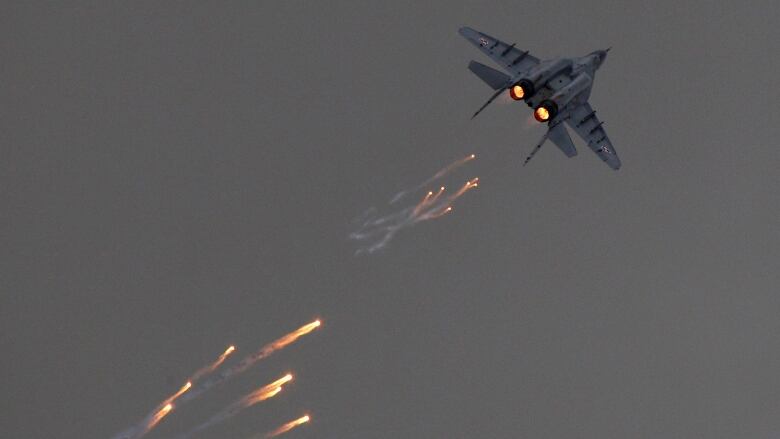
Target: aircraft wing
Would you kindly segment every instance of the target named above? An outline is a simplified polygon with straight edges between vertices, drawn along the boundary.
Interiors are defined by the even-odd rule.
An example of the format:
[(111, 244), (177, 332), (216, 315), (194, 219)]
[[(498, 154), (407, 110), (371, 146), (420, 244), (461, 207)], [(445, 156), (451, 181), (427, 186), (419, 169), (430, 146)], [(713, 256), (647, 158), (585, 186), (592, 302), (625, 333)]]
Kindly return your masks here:
[(458, 30), (460, 34), (508, 72), (512, 75), (525, 71), (540, 63), (539, 59), (530, 54), (526, 51), (515, 47), (515, 44), (508, 44), (491, 36), (477, 31), (468, 27), (463, 27)]
[(605, 131), (603, 124), (596, 116), (596, 112), (591, 108), (590, 104), (586, 102), (571, 111), (566, 122), (587, 144), (589, 148), (595, 152), (610, 168), (617, 170), (621, 167), (621, 162)]

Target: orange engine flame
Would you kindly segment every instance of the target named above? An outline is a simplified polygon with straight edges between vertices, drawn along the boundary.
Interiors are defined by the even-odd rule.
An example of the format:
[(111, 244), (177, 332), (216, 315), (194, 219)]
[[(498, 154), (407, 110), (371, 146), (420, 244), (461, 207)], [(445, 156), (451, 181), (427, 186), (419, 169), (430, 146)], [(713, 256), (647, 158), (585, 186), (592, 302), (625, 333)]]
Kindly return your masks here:
[(513, 100), (522, 100), (525, 96), (525, 91), (522, 86), (518, 84), (513, 86), (510, 89), (510, 95)]
[(265, 438), (272, 438), (287, 432), (298, 426), (310, 421), (310, 415), (305, 415), (297, 419), (289, 422), (285, 424), (273, 431), (267, 434)]
[(537, 121), (542, 122), (549, 120), (549, 116), (550, 116), (549, 112), (546, 108), (542, 107), (540, 107), (535, 110), (534, 115)]

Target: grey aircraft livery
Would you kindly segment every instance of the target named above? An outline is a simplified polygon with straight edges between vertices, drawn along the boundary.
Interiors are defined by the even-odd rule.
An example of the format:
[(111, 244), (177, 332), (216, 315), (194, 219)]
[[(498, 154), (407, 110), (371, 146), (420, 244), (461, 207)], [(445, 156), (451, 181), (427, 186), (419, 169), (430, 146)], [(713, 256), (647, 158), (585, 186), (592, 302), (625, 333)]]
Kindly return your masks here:
[(548, 130), (525, 161), (524, 165), (528, 163), (548, 138), (569, 158), (578, 154), (567, 130), (563, 127), (564, 122), (581, 137), (594, 152), (610, 167), (615, 170), (620, 168), (621, 162), (605, 131), (603, 125), (588, 102), (596, 72), (602, 65), (609, 49), (595, 51), (582, 57), (541, 60), (532, 55), (526, 50), (522, 50), (488, 35), (467, 27), (459, 29), (460, 34), (503, 68), (507, 74), (472, 60), (468, 68), (496, 92), (472, 117), (477, 115), (506, 90), (514, 101), (523, 101), (534, 110), (534, 116), (537, 121), (548, 124)]

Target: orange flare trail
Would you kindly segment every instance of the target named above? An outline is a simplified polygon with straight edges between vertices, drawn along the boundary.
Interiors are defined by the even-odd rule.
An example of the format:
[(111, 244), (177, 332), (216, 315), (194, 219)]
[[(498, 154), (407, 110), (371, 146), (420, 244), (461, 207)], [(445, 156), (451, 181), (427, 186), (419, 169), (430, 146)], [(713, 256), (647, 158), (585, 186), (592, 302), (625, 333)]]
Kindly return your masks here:
[(276, 387), (280, 387), (285, 384), (293, 380), (293, 375), (288, 373), (288, 374), (266, 386), (266, 387), (271, 388)]
[(236, 350), (235, 346), (231, 345), (211, 364), (200, 369), (191, 377), (190, 381), (197, 381), (205, 375), (215, 371), (227, 358), (231, 354)]
[(285, 433), (300, 425), (301, 425), (310, 421), (310, 415), (305, 415), (297, 419), (289, 422), (285, 424), (273, 431), (267, 434), (265, 438), (272, 438)]
[(227, 358), (231, 353), (235, 351), (235, 346), (231, 345), (219, 356), (217, 360), (206, 368), (205, 368), (208, 372), (212, 372), (218, 368)]
[(172, 411), (173, 407), (172, 403), (167, 403), (166, 405), (156, 412), (152, 418), (149, 421), (146, 427), (145, 432), (149, 431), (167, 415)]
[(429, 191), (421, 201), (415, 206), (412, 212), (412, 216), (417, 216), (420, 212), (424, 208), (434, 202), (441, 194), (445, 190), (443, 185), (435, 195), (433, 191)]
[(204, 375), (211, 372), (224, 362), (228, 355), (229, 355), (236, 349), (232, 345), (225, 350), (214, 363), (197, 371), (188, 382), (183, 385), (177, 392), (163, 401), (158, 407), (163, 406), (155, 412), (148, 421), (143, 434), (147, 433), (164, 417), (173, 409), (173, 403), (182, 395), (192, 388), (193, 383)]
[(298, 329), (280, 338), (263, 348), (260, 353), (260, 357), (265, 357), (278, 350), (283, 348), (292, 343), (302, 336), (307, 334), (319, 327), (321, 324), (320, 320), (315, 320), (315, 321), (305, 325)]
[(240, 413), (242, 410), (276, 395), (283, 390), (282, 386), (293, 379), (292, 374), (287, 374), (281, 378), (261, 387), (229, 405), (210, 419), (194, 428), (188, 433), (178, 437), (182, 439), (188, 438), (196, 433), (226, 420)]
[(244, 372), (259, 361), (265, 359), (276, 351), (285, 347), (294, 342), (300, 337), (309, 333), (321, 325), (321, 320), (316, 320), (301, 327), (294, 331), (283, 336), (272, 342), (265, 345), (259, 350), (245, 358), (225, 372), (203, 383), (195, 394), (190, 396), (189, 400), (237, 374)]
[(468, 162), (476, 158), (475, 154), (471, 154), (467, 156), (457, 160), (453, 162), (441, 169), (431, 177), (415, 188), (417, 189), (426, 186), (431, 183), (445, 176), (454, 171)]
[(158, 405), (154, 412), (148, 415), (143, 422), (145, 422), (142, 431), (132, 438), (141, 438), (149, 432), (166, 416), (174, 409), (173, 402), (192, 387), (192, 382), (188, 381), (175, 393), (166, 399)]
[(283, 387), (279, 386), (269, 391), (265, 394), (264, 394), (262, 399), (258, 400), (258, 402), (263, 400), (268, 399), (274, 396), (283, 390)]
[(242, 399), (240, 406), (242, 408), (246, 408), (270, 398), (274, 396), (280, 392), (283, 388), (280, 386), (274, 388), (261, 390), (259, 389)]
[(429, 216), (426, 216), (425, 219), (435, 219), (445, 215), (452, 211), (452, 208), (453, 207), (449, 206), (444, 209), (438, 212), (434, 213)]
[(475, 154), (471, 154), (450, 164), (436, 173), (429, 181), (433, 181), (446, 175), (468, 162), (468, 161), (472, 160), (476, 158)]
[(479, 181), (478, 177), (468, 181), (453, 195), (452, 200), (453, 200), (459, 197), (464, 194), (464, 193), (470, 189), (478, 186), (478, 181)]
[(418, 214), (421, 209), (428, 203), (433, 193), (432, 191), (429, 191), (424, 197), (415, 207), (412, 214), (413, 216)]
[(442, 194), (445, 190), (445, 188), (443, 185), (436, 194), (430, 199), (430, 203), (432, 203), (436, 201)]
[(165, 406), (169, 405), (173, 402), (180, 396), (190, 389), (192, 385), (192, 381), (189, 381), (183, 385), (177, 392), (164, 401), (161, 405), (165, 405)]
[(291, 374), (287, 374), (279, 379), (262, 387), (247, 395), (240, 401), (239, 406), (245, 408), (270, 398), (276, 395), (282, 390), (282, 386), (288, 382), (292, 381), (293, 377)]

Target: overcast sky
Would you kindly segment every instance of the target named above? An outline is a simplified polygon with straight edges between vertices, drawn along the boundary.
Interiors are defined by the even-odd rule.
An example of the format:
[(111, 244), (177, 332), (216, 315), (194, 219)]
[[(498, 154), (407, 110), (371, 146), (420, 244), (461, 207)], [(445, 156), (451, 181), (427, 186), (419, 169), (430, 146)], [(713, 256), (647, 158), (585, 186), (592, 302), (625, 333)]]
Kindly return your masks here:
[[(147, 438), (168, 438), (188, 430), (240, 396), (290, 370), (297, 378), (282, 394), (196, 436), (245, 439), (308, 412), (313, 422), (289, 434), (291, 438), (776, 438), (780, 432), (780, 195), (779, 102), (780, 4), (775, 1), (552, 1), (538, 2), (210, 2), (60, 2), (0, 7), (0, 434), (3, 438), (107, 438), (134, 423), (233, 342), (239, 349), (233, 361), (318, 316), (324, 328), (167, 417)], [(545, 57), (581, 55), (612, 46), (590, 96), (624, 165), (615, 173), (576, 139), (581, 154), (570, 160), (548, 143), (525, 168), (520, 165), (544, 131), (526, 106), (501, 99), (471, 122), (469, 118), (491, 91), (465, 68), (471, 59), (491, 63), (456, 33), (465, 24)], [(459, 200), (452, 214), (401, 232), (383, 252), (355, 257), (355, 244), (347, 239), (355, 216), (429, 177), (443, 165), (473, 152), (479, 155), (453, 178), (480, 177), (480, 186)]]

